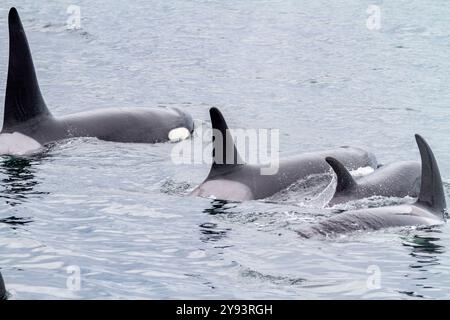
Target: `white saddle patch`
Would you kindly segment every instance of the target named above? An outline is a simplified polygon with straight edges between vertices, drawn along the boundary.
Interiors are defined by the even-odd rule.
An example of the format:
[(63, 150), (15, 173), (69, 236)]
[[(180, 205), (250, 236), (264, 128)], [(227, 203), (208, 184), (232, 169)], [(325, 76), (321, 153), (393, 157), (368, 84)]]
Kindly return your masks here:
[(190, 135), (190, 133), (188, 129), (184, 127), (180, 127), (171, 130), (168, 135), (169, 140), (172, 142), (176, 142), (187, 139)]
[(43, 146), (32, 138), (18, 132), (13, 133), (6, 133), (0, 134), (0, 155), (23, 155), (30, 154), (39, 150)]

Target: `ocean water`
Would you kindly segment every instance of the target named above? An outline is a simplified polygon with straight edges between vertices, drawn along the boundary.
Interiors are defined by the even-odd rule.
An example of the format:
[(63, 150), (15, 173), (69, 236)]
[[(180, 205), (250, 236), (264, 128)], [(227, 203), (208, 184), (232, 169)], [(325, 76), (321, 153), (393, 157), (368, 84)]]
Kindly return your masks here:
[[(11, 5), (18, 8), (31, 46), (41, 88), (48, 105), (54, 115), (111, 107), (171, 105), (189, 111), (201, 126), (209, 127), (208, 108), (220, 107), (232, 128), (279, 128), (281, 156), (345, 145), (362, 147), (375, 153), (380, 163), (420, 159), (413, 135), (418, 132), (428, 140), (440, 165), (446, 191), (450, 197), (450, 2), (408, 1), (223, 1), (179, 0), (163, 1), (60, 1), (2, 0), (0, 6), (0, 88), (6, 85), (8, 53), (7, 14)], [(175, 145), (170, 143), (151, 145), (110, 143), (92, 139), (75, 139), (57, 144), (43, 154), (29, 158), (0, 157), (0, 269), (12, 299), (163, 299), (167, 298), (232, 299), (345, 299), (354, 298), (433, 299), (450, 298), (450, 226), (423, 229), (407, 228), (346, 235), (338, 238), (301, 240), (294, 231), (297, 226), (334, 214), (339, 209), (408, 202), (413, 199), (367, 199), (339, 208), (323, 209), (321, 201), (310, 201), (302, 188), (293, 188), (269, 200), (233, 203), (187, 196), (189, 191), (204, 179), (209, 169), (208, 163), (176, 165), (170, 155)], [(68, 6), (77, 5), (81, 10), (81, 29), (67, 30)], [(367, 26), (370, 5), (379, 6), (381, 19), (378, 30)], [(4, 101), (4, 90), (0, 90), (0, 101)]]

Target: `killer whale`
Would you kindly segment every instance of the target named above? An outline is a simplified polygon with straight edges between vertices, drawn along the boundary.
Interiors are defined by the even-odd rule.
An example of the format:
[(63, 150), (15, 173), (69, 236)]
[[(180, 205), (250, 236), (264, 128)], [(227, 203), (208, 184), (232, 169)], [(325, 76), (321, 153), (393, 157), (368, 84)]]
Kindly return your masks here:
[(302, 227), (296, 230), (299, 235), (304, 238), (309, 238), (317, 236), (325, 236), (327, 237), (356, 231), (371, 230), (377, 230), (390, 227), (415, 226), (430, 226), (443, 224), (446, 219), (445, 211), (446, 207), (445, 195), (439, 170), (436, 160), (432, 151), (428, 144), (421, 136), (416, 134), (415, 136), (421, 157), (421, 184), (418, 198), (415, 203), (373, 208), (346, 211), (324, 220), (310, 225)]
[(389, 164), (380, 167), (370, 174), (355, 180), (350, 173), (340, 161), (332, 157), (326, 157), (326, 161), (331, 167), (336, 175), (337, 181), (336, 189), (332, 199), (329, 201), (328, 206), (332, 206), (338, 204), (374, 196), (397, 197), (407, 197), (405, 196), (417, 197), (420, 189), (421, 164), (416, 161), (402, 161)]
[(213, 160), (209, 174), (205, 180), (191, 192), (191, 195), (206, 197), (215, 197), (216, 199), (238, 201), (260, 199), (266, 198), (286, 188), (295, 182), (314, 174), (328, 173), (329, 167), (325, 160), (326, 155), (332, 155), (349, 168), (354, 169), (361, 167), (376, 166), (376, 160), (373, 155), (359, 148), (345, 147), (325, 151), (305, 153), (295, 157), (280, 160), (278, 172), (272, 175), (261, 175), (261, 167), (268, 166), (246, 164), (241, 158), (237, 150), (227, 124), (220, 111), (216, 108), (210, 108), (211, 127), (222, 136), (220, 140), (213, 136)]
[[(190, 115), (176, 108), (163, 107), (145, 108), (111, 108), (68, 115), (60, 118), (53, 117), (46, 104), (40, 90), (30, 50), (24, 29), (16, 8), (11, 8), (8, 15), (9, 33), (9, 60), (4, 112), (3, 127), (0, 133), (0, 154), (17, 154), (26, 153), (27, 149), (35, 149), (43, 145), (63, 139), (77, 137), (95, 137), (102, 140), (118, 142), (152, 143), (168, 141), (170, 133), (183, 128), (180, 138), (186, 138), (193, 129), (193, 120)], [(24, 146), (25, 151), (21, 150), (19, 146)]]
[(0, 300), (2, 300), (6, 299), (6, 290), (3, 278), (1, 272), (0, 273)]

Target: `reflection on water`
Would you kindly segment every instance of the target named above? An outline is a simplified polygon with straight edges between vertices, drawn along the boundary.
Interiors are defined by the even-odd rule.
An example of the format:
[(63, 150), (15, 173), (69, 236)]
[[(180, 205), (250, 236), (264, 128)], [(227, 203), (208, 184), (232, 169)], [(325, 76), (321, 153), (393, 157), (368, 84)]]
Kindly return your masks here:
[[(411, 238), (403, 238), (403, 245), (411, 248), (411, 256), (416, 257), (423, 253), (432, 254), (434, 253), (439, 254), (445, 253), (444, 252), (445, 247), (436, 243), (442, 239), (435, 237), (426, 237), (419, 235), (415, 235)], [(436, 234), (437, 230), (433, 230), (433, 234)]]
[(9, 225), (11, 229), (15, 230), (18, 227), (16, 226), (21, 226), (29, 223), (34, 221), (30, 219), (32, 218), (19, 217), (13, 216), (9, 216), (11, 217), (2, 218), (0, 219), (0, 223), (4, 223)]
[(232, 230), (228, 228), (218, 228), (218, 225), (215, 223), (206, 222), (208, 223), (203, 223), (199, 225), (201, 234), (202, 235), (200, 239), (201, 241), (206, 242), (216, 242), (227, 236), (228, 231)]
[(43, 157), (30, 159), (26, 158), (6, 157), (2, 159), (0, 166), (0, 173), (5, 176), (1, 180), (1, 185), (2, 189), (0, 193), (0, 198), (4, 198), (6, 203), (11, 206), (15, 206), (25, 201), (30, 195), (45, 194), (45, 192), (40, 192), (33, 190), (40, 183), (36, 180), (32, 166), (37, 164)]
[[(409, 265), (411, 272), (405, 274), (405, 277), (414, 282), (415, 286), (422, 289), (433, 289), (433, 286), (427, 284), (428, 280), (427, 274), (432, 271), (432, 267), (441, 265), (440, 257), (445, 251), (445, 247), (437, 243), (441, 241), (441, 239), (435, 236), (439, 231), (432, 228), (428, 228), (422, 230), (428, 233), (432, 233), (434, 236), (420, 235), (416, 234), (412, 236), (403, 238), (403, 246), (409, 247), (411, 249), (410, 256), (414, 258), (415, 262)], [(400, 291), (398, 292), (414, 298), (427, 298), (423, 295), (414, 291)], [(422, 274), (417, 275), (417, 271)]]
[[(202, 235), (200, 239), (203, 242), (216, 242), (223, 238), (227, 236), (227, 233), (232, 229), (228, 228), (219, 228), (217, 223), (210, 222), (206, 222), (199, 225), (201, 234)], [(211, 207), (203, 210), (203, 212), (212, 215), (229, 214), (229, 210), (237, 207), (236, 203), (224, 200), (217, 200), (215, 199), (211, 201)]]
[(445, 248), (435, 242), (440, 241), (440, 238), (434, 237), (429, 237), (416, 235), (407, 242), (403, 243), (403, 245), (411, 247), (411, 251), (410, 255), (417, 261), (408, 266), (412, 269), (416, 269), (420, 271), (429, 271), (430, 267), (440, 264), (439, 256), (445, 252)]

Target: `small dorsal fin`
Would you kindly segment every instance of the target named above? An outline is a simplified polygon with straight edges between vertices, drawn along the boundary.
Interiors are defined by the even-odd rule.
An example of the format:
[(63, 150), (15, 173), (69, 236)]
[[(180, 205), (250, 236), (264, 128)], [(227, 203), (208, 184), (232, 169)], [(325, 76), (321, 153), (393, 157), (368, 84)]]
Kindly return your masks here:
[(0, 300), (2, 300), (6, 299), (6, 291), (3, 279), (1, 273), (0, 274)]
[(357, 186), (357, 183), (354, 179), (350, 173), (341, 162), (340, 162), (336, 159), (332, 157), (326, 157), (326, 161), (331, 167), (335, 173), (337, 177), (337, 180), (336, 193), (340, 192), (344, 192)]
[(416, 134), (415, 136), (421, 157), (421, 164), (422, 170), (420, 191), (417, 203), (424, 205), (432, 209), (435, 213), (441, 217), (446, 207), (446, 201), (439, 169), (435, 158), (431, 149), (425, 140), (420, 135)]
[(237, 150), (232, 136), (229, 130), (228, 126), (221, 113), (217, 108), (214, 107), (210, 109), (210, 115), (213, 132), (213, 161), (210, 173), (210, 177), (215, 174), (244, 163), (241, 158)]
[(31, 119), (44, 116), (51, 116), (40, 91), (35, 71), (29, 46), (20, 18), (16, 9), (11, 7), (9, 14), (9, 59), (8, 74), (5, 101), (5, 105), (3, 127), (3, 132)]

